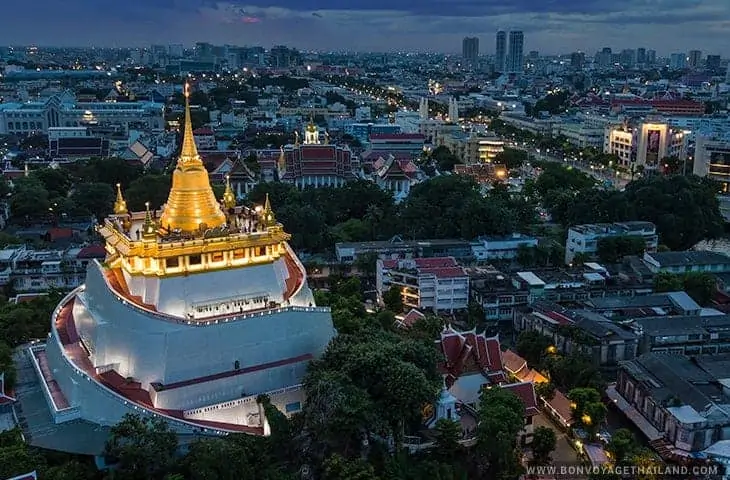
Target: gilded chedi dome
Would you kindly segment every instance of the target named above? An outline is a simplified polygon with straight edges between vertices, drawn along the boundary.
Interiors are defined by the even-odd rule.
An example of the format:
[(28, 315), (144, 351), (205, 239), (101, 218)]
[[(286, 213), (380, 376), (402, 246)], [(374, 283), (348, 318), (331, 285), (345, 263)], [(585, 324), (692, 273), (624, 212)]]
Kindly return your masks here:
[(226, 223), (226, 219), (215, 196), (210, 184), (208, 174), (198, 153), (194, 140), (189, 102), (189, 89), (186, 83), (185, 90), (186, 101), (183, 140), (181, 151), (177, 164), (172, 176), (172, 187), (165, 207), (160, 219), (160, 227), (169, 231), (193, 232), (203, 229), (219, 228)]

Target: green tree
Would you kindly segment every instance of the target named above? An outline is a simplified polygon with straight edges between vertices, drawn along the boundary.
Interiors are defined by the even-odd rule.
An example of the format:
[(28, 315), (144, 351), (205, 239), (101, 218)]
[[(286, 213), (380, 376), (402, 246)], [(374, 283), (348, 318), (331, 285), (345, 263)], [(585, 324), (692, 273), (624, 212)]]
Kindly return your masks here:
[(704, 272), (688, 272), (682, 276), (683, 289), (701, 306), (710, 306), (717, 290), (717, 280), (715, 276), (710, 273)]
[(717, 290), (717, 280), (711, 273), (703, 272), (689, 272), (679, 275), (668, 272), (659, 272), (654, 278), (654, 289), (656, 293), (667, 292), (684, 291), (697, 302), (701, 306), (709, 306)]
[(646, 245), (642, 236), (633, 236), (629, 235), (627, 236), (603, 237), (598, 240), (597, 245), (597, 254), (601, 262), (608, 263), (617, 263), (626, 256), (633, 255), (642, 255), (646, 249)]
[(675, 251), (689, 249), (702, 239), (716, 238), (724, 232), (724, 219), (720, 213), (716, 186), (711, 180), (694, 177), (687, 177), (679, 175), (667, 176), (655, 176), (642, 178), (627, 185), (625, 192), (626, 201), (633, 206), (632, 218), (654, 222), (662, 243)]
[(319, 440), (314, 449), (321, 452), (336, 451), (347, 457), (359, 453), (362, 446), (362, 435), (366, 432), (375, 432), (384, 436), (392, 436), (396, 445), (400, 445), (404, 429), (414, 422), (420, 422), (422, 406), (433, 403), (442, 380), (436, 370), (437, 358), (431, 342), (427, 343), (408, 339), (379, 329), (364, 329), (353, 335), (341, 334), (332, 341), (321, 359), (313, 363), (304, 382), (308, 400), (304, 408), (304, 422), (307, 427)]
[(569, 391), (568, 396), (572, 403), (572, 413), (574, 425), (580, 426), (588, 433), (589, 439), (594, 438), (605, 419), (607, 411), (605, 406), (601, 401), (601, 397), (600, 392), (592, 388), (575, 388)]
[(326, 459), (323, 465), (323, 480), (377, 480), (380, 478), (375, 472), (373, 466), (361, 459), (348, 459), (338, 454), (334, 454)]
[(552, 340), (548, 337), (536, 331), (526, 330), (519, 334), (515, 348), (518, 354), (524, 358), (529, 365), (536, 367), (543, 365), (548, 352), (548, 348), (552, 345)]
[(616, 464), (622, 465), (629, 460), (636, 454), (639, 448), (639, 445), (634, 435), (630, 430), (622, 428), (615, 431), (611, 437), (611, 439), (607, 446), (607, 450), (611, 453)]
[(520, 169), (528, 160), (528, 153), (525, 151), (506, 147), (503, 152), (498, 153), (495, 157), (493, 163), (505, 165), (509, 171)]
[(476, 450), (482, 478), (499, 479), (507, 479), (516, 478), (521, 473), (520, 454), (518, 447), (518, 437), (524, 426), (524, 406), (521, 400), (511, 392), (498, 387), (483, 389), (480, 398), (478, 413), (479, 422), (477, 426), (477, 441)]
[(111, 213), (115, 197), (115, 193), (111, 185), (103, 183), (84, 183), (76, 186), (73, 191), (71, 199), (78, 208), (83, 211), (93, 215), (99, 220)]
[(453, 171), (455, 165), (461, 162), (459, 158), (450, 151), (447, 147), (443, 146), (439, 146), (434, 149), (431, 153), (431, 157), (432, 161), (436, 163), (438, 169), (443, 172), (449, 171)]
[(541, 382), (535, 384), (535, 391), (537, 396), (549, 402), (553, 399), (556, 391), (555, 385), (551, 382)]
[(48, 193), (49, 198), (63, 197), (67, 196), (69, 190), (72, 184), (72, 181), (67, 170), (59, 168), (41, 168), (30, 172), (30, 176), (38, 179), (40, 183)]
[(382, 294), (384, 304), (387, 309), (397, 314), (402, 312), (404, 307), (403, 300), (400, 288), (396, 286), (392, 286)]
[(563, 391), (569, 391), (574, 388), (585, 387), (594, 389), (600, 391), (604, 390), (605, 384), (598, 370), (589, 357), (579, 354), (572, 354), (565, 356), (556, 356), (549, 359), (547, 363), (547, 368), (552, 382)]
[(160, 477), (169, 472), (175, 464), (177, 446), (177, 436), (162, 419), (141, 418), (137, 415), (127, 414), (120, 423), (112, 427), (110, 437), (105, 447), (105, 455), (115, 466), (113, 472), (113, 478), (134, 480)]
[(17, 179), (14, 183), (14, 189), (10, 200), (11, 214), (15, 221), (23, 222), (29, 220), (33, 220), (47, 215), (50, 207), (49, 195), (40, 180), (35, 177), (30, 176)]
[(436, 443), (434, 449), (436, 455), (447, 461), (454, 461), (461, 452), (463, 448), (459, 442), (462, 438), (462, 427), (459, 422), (447, 419), (439, 419), (436, 423), (435, 427), (436, 437)]
[(146, 202), (150, 202), (151, 208), (158, 208), (166, 202), (168, 197), (171, 186), (171, 177), (167, 175), (159, 175), (152, 174), (145, 175), (131, 182), (124, 193), (128, 206), (131, 211), (144, 211)]
[(551, 462), (551, 454), (555, 449), (557, 441), (557, 438), (554, 430), (548, 427), (543, 426), (539, 426), (535, 428), (530, 446), (532, 451), (532, 462), (537, 465), (545, 465)]

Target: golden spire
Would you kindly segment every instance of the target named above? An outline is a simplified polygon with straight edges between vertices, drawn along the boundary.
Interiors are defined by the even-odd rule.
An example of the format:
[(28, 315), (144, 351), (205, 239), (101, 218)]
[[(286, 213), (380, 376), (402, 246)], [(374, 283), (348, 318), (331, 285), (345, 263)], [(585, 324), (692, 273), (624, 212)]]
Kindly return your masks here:
[(189, 102), (190, 91), (189, 90), (189, 84), (185, 83), (184, 87), (185, 107), (185, 114), (184, 123), (183, 138), (180, 156), (178, 163), (188, 161), (193, 161), (196, 159), (200, 160), (194, 138)]
[(154, 220), (153, 220), (150, 208), (150, 202), (146, 202), (145, 205), (146, 210), (146, 214), (145, 219), (143, 225), (142, 237), (146, 240), (152, 240), (156, 239), (157, 234), (156, 227)]
[(265, 202), (262, 214), (263, 223), (265, 227), (270, 227), (276, 225), (276, 220), (270, 203), (269, 194), (267, 193), (265, 198)]
[(172, 187), (160, 221), (161, 227), (188, 232), (193, 232), (205, 228), (218, 228), (225, 224), (226, 220), (210, 184), (208, 173), (198, 153), (194, 140), (189, 102), (189, 86), (186, 82), (184, 91), (185, 97), (185, 115), (182, 146), (180, 155), (172, 177)]
[(117, 190), (117, 195), (116, 200), (114, 204), (114, 214), (119, 215), (124, 215), (128, 213), (128, 210), (126, 202), (122, 194), (121, 188), (121, 184), (117, 182), (116, 186)]
[(225, 208), (230, 210), (236, 206), (236, 198), (231, 186), (230, 181), (230, 175), (226, 175), (226, 188), (223, 197), (223, 201)]

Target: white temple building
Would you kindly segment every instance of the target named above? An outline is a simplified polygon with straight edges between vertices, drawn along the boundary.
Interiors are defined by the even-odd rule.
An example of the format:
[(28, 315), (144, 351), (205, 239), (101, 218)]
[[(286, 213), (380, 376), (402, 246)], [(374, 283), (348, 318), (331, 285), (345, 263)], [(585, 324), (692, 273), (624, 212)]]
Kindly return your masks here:
[[(335, 333), (329, 309), (316, 306), (307, 281), (305, 268), (287, 243), (290, 237), (276, 220), (268, 200), (254, 210), (238, 206), (229, 183), (223, 200), (216, 199), (194, 143), (188, 108), (181, 154), (177, 163), (168, 202), (158, 211), (129, 212), (119, 188), (115, 211), (98, 229), (106, 244), (106, 261), (90, 263), (85, 284), (67, 294), (53, 313), (51, 331), (45, 342), (31, 345), (18, 360), (20, 381), (16, 393), (31, 429), (53, 431), (53, 435), (30, 435), (30, 444), (78, 453), (96, 454), (103, 450), (103, 441), (98, 440), (79, 446), (82, 425), (90, 437), (118, 423), (127, 412), (164, 419), (181, 437), (235, 433), (268, 434), (268, 426), (256, 396), (267, 393), (274, 405), (288, 416), (301, 410), (304, 399), (301, 383), (309, 362), (321, 355)], [(41, 393), (50, 414), (49, 426), (34, 426), (41, 419), (31, 414)], [(39, 388), (20, 388), (35, 383)]]

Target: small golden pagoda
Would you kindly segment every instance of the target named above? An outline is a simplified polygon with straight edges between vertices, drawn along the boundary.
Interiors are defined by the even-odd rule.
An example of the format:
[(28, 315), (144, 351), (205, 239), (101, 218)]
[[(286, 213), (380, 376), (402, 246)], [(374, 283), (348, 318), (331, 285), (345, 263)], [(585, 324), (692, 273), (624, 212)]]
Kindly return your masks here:
[(121, 184), (117, 182), (116, 186), (117, 190), (117, 195), (113, 211), (115, 215), (126, 215), (128, 212), (127, 204), (122, 194), (121, 189)]
[(186, 83), (184, 92), (186, 100), (183, 142), (180, 155), (172, 177), (172, 187), (165, 207), (160, 219), (160, 227), (168, 231), (192, 232), (207, 229), (219, 228), (226, 224), (226, 218), (220, 207), (210, 184), (208, 174), (198, 153), (194, 140), (189, 102), (189, 87)]
[(236, 205), (236, 197), (232, 189), (230, 182), (230, 176), (226, 174), (226, 186), (225, 191), (223, 197), (223, 204), (227, 210), (233, 209)]

